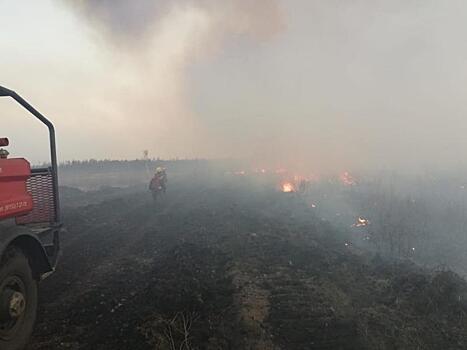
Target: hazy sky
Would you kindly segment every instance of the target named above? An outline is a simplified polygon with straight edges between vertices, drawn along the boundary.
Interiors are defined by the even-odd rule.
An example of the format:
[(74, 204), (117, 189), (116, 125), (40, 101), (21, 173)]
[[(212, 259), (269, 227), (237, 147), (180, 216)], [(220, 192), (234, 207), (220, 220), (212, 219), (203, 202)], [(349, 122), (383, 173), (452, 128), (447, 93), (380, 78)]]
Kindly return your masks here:
[[(317, 170), (418, 167), (428, 165), (448, 167), (463, 164), (467, 153), (467, 1), (395, 0), (287, 0), (224, 0), (125, 1), (121, 0), (0, 0), (0, 65), (1, 73), (0, 84), (17, 90), (57, 124), (61, 160), (95, 158), (136, 158), (147, 148), (151, 156), (170, 157), (247, 157), (269, 164), (289, 163)], [(27, 119), (27, 115), (11, 102), (1, 99), (0, 106), (5, 135), (12, 139), (11, 152), (27, 155), (34, 161), (45, 160), (44, 130)]]

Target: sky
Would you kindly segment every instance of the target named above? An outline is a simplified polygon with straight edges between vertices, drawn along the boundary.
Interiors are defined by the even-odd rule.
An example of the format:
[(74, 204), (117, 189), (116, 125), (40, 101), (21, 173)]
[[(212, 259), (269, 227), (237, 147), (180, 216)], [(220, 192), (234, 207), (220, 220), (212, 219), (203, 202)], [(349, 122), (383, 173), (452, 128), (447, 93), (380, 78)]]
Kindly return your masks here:
[[(430, 0), (287, 0), (166, 0), (162, 1), (86, 0), (0, 0), (0, 84), (19, 92), (57, 125), (59, 160), (139, 158), (147, 148), (151, 157), (172, 158), (246, 158), (262, 166), (296, 166), (319, 172), (350, 170), (448, 168), (463, 166), (467, 151), (466, 82), (467, 72), (467, 2), (459, 0), (438, 1)], [(1, 98), (0, 105), (5, 135), (11, 138), (10, 152), (38, 162), (47, 160), (46, 131), (12, 102)]]

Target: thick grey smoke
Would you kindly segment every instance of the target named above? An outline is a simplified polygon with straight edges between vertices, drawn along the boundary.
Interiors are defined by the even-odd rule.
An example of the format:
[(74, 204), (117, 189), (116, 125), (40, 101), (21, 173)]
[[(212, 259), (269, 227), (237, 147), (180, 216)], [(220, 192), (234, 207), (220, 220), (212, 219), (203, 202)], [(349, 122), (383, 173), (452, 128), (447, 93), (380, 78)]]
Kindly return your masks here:
[(127, 1), (125, 0), (102, 0), (74, 1), (72, 0), (67, 3), (77, 9), (83, 16), (87, 20), (91, 22), (107, 34), (116, 37), (132, 41), (145, 35), (151, 28), (154, 21), (162, 11), (166, 11), (167, 3), (150, 0)]
[[(68, 44), (82, 51), (72, 56), (79, 66), (72, 78), (80, 100), (66, 121), (76, 115), (93, 127), (82, 131), (81, 135), (94, 135), (99, 142), (96, 147), (76, 150), (76, 158), (90, 157), (133, 158), (149, 148), (150, 155), (166, 157), (196, 157), (251, 156), (271, 162), (284, 160), (320, 171), (384, 168), (403, 169), (425, 165), (462, 166), (467, 143), (465, 136), (467, 128), (464, 84), (467, 73), (467, 51), (462, 43), (466, 27), (466, 3), (458, 0), (451, 2), (430, 1), (312, 0), (197, 0), (130, 1), (116, 0), (64, 0), (54, 4), (66, 4), (64, 13), (74, 19), (67, 33), (78, 33), (84, 37)], [(115, 148), (115, 135), (129, 135), (124, 147)], [(64, 71), (69, 72), (67, 56), (62, 61)]]
[[(137, 1), (115, 0), (93, 0), (71, 1), (65, 3), (77, 14), (80, 20), (93, 34), (96, 40), (108, 53), (109, 63), (114, 69), (112, 76), (99, 90), (98, 94), (105, 100), (97, 102), (99, 113), (95, 119), (108, 121), (113, 134), (123, 132), (137, 136), (125, 147), (137, 155), (144, 149), (149, 149), (151, 155), (191, 157), (222, 156), (218, 153), (209, 129), (193, 111), (190, 99), (188, 69), (195, 63), (215, 57), (227, 43), (233, 41), (258, 44), (274, 38), (284, 27), (283, 11), (276, 0), (228, 0), (224, 1), (210, 0), (183, 0), (169, 1), (143, 0)], [(128, 157), (128, 153), (120, 156)], [(114, 157), (119, 155), (109, 154)]]
[(254, 1), (244, 0), (229, 0), (225, 1), (207, 0), (140, 0), (136, 1), (118, 0), (86, 0), (78, 1), (68, 0), (68, 4), (81, 13), (85, 19), (89, 21), (112, 39), (129, 44), (137, 43), (149, 36), (156, 30), (160, 29), (160, 24), (170, 13), (174, 8), (197, 9), (205, 13), (209, 17), (213, 24), (212, 32), (219, 34), (236, 34), (250, 36), (257, 39), (268, 38), (281, 30), (283, 26), (282, 12), (276, 0), (258, 0)]

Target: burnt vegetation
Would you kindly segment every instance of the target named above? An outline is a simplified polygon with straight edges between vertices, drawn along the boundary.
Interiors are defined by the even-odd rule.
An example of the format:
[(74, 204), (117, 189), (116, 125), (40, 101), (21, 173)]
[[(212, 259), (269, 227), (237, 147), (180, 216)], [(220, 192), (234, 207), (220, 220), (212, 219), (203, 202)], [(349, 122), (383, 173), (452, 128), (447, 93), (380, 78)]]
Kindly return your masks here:
[[(62, 201), (67, 232), (63, 234), (63, 256), (55, 275), (43, 283), (41, 291), (41, 310), (37, 328), (29, 349), (382, 349), (465, 349), (467, 345), (467, 284), (462, 276), (462, 250), (466, 246), (461, 238), (463, 221), (462, 193), (453, 189), (463, 185), (453, 180), (444, 183), (438, 179), (415, 185), (408, 179), (389, 178), (389, 183), (368, 178), (347, 186), (336, 179), (312, 183), (301, 193), (283, 193), (277, 189), (282, 175), (234, 170), (239, 165), (226, 162), (141, 160), (130, 162), (76, 162), (62, 166)], [(147, 191), (148, 171), (159, 165), (168, 167), (169, 185), (167, 193), (155, 208)], [(359, 215), (368, 218), (368, 225), (353, 226)]]

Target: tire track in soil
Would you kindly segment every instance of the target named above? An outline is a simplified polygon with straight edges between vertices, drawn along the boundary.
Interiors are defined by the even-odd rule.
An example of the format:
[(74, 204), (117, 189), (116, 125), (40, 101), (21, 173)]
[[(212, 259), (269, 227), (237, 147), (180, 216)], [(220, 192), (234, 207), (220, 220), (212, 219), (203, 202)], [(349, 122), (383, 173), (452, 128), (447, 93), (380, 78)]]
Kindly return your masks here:
[(260, 350), (277, 350), (281, 348), (274, 345), (270, 331), (267, 326), (266, 321), (269, 315), (270, 309), (270, 292), (262, 287), (259, 282), (261, 279), (257, 276), (251, 274), (252, 268), (244, 264), (238, 262), (229, 271), (232, 276), (232, 282), (236, 290), (234, 297), (234, 304), (237, 311), (237, 323), (241, 326), (243, 333), (239, 348), (243, 349)]
[[(191, 243), (182, 243), (174, 247), (155, 261), (154, 270), (151, 275), (152, 283), (146, 288), (144, 296), (148, 303), (148, 311), (152, 310), (139, 327), (141, 332), (154, 349), (172, 349), (171, 345), (183, 349), (236, 349), (232, 345), (236, 338), (232, 308), (232, 302), (233, 290), (230, 278), (226, 272), (229, 258), (216, 249), (208, 248)], [(190, 319), (190, 324), (188, 332), (183, 332), (183, 319)]]

